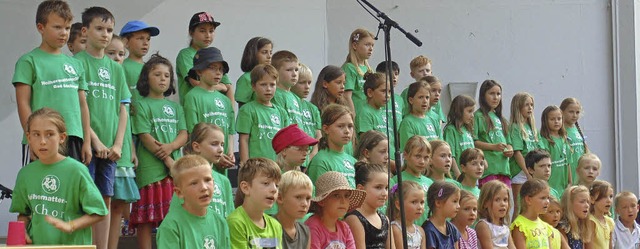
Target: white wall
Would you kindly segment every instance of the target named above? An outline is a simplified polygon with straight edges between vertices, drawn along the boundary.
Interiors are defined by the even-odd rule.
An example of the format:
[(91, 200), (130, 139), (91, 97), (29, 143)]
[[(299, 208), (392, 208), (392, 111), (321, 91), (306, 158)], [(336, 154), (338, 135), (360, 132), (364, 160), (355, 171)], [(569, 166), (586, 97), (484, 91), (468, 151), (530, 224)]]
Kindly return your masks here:
[[(392, 39), (392, 56), (401, 66), (401, 89), (410, 83), (408, 62), (418, 54), (425, 54), (434, 60), (434, 72), (445, 82), (481, 82), (488, 78), (499, 80), (504, 86), (504, 105), (508, 106), (514, 93), (527, 90), (535, 95), (537, 118), (546, 105), (559, 103), (565, 96), (574, 96), (582, 100), (585, 111), (581, 124), (587, 136), (590, 148), (601, 156), (603, 163), (602, 178), (613, 181), (613, 128), (611, 42), (611, 23), (607, 1), (583, 0), (524, 0), (520, 1), (478, 0), (441, 1), (437, 0), (378, 0), (372, 2), (396, 20), (408, 31), (419, 30), (416, 35), (425, 44), (418, 49), (395, 30)], [(266, 2), (249, 0), (133, 1), (120, 0), (106, 1), (70, 1), (78, 21), (83, 8), (99, 4), (111, 10), (116, 17), (116, 32), (127, 20), (141, 19), (161, 29), (161, 36), (152, 39), (152, 51), (159, 50), (164, 56), (173, 59), (179, 50), (188, 44), (187, 29), (188, 21), (193, 13), (203, 10), (211, 12), (222, 24), (216, 32), (215, 46), (219, 47), (231, 67), (230, 78), (235, 79), (240, 75), (239, 62), (245, 42), (253, 36), (267, 36), (275, 42), (274, 50), (287, 49), (296, 53), (316, 74), (326, 64), (342, 65), (347, 51), (347, 42), (350, 32), (357, 27), (364, 27), (374, 32), (378, 24), (354, 1), (336, 0), (316, 1), (276, 0)], [(0, 33), (5, 34), (5, 39), (0, 39), (0, 82), (0, 126), (0, 157), (4, 162), (0, 177), (0, 183), (13, 187), (19, 166), (19, 143), (21, 131), (17, 117), (13, 88), (10, 83), (15, 62), (19, 56), (37, 46), (41, 40), (35, 29), (35, 10), (39, 0), (0, 1)], [(0, 205), (0, 238), (5, 235), (7, 221), (16, 219), (14, 214), (8, 214), (9, 200)], [(379, 41), (371, 61), (373, 66), (383, 59), (383, 44)]]
[[(566, 97), (575, 97), (582, 101), (585, 116), (579, 120), (591, 150), (599, 155), (603, 163), (601, 178), (614, 182), (614, 147), (611, 23), (608, 1), (576, 0), (543, 1), (539, 0), (513, 1), (487, 0), (478, 1), (468, 0), (454, 1), (420, 0), (370, 0), (374, 5), (395, 20), (407, 31), (419, 30), (413, 34), (423, 42), (423, 46), (418, 48), (396, 30), (392, 30), (392, 59), (399, 63), (401, 74), (398, 92), (413, 82), (409, 75), (409, 61), (420, 53), (433, 59), (433, 72), (445, 84), (449, 82), (476, 82), (480, 84), (486, 79), (495, 79), (503, 85), (503, 115), (508, 118), (511, 99), (516, 92), (525, 91), (532, 93), (535, 99), (535, 110), (538, 127), (541, 112), (548, 105), (558, 105)], [(327, 0), (327, 16), (329, 35), (329, 62), (340, 66), (345, 60), (349, 35), (355, 28), (363, 27), (375, 34), (378, 23), (354, 1)], [(374, 48), (374, 54), (369, 62), (374, 67), (385, 58), (382, 33)], [(443, 87), (443, 107), (448, 111), (448, 89)]]

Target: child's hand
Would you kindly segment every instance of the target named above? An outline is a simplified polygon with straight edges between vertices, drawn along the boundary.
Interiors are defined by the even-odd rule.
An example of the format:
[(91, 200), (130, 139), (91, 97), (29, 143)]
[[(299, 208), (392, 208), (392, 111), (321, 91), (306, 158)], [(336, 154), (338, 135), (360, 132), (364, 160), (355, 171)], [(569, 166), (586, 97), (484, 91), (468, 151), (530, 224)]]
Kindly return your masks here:
[(223, 169), (227, 169), (232, 167), (235, 166), (235, 157), (232, 155), (227, 155), (223, 154), (220, 160), (216, 165), (221, 168)]
[(138, 163), (138, 159), (136, 155), (137, 154), (132, 154), (131, 157), (131, 162), (133, 163), (134, 167), (134, 169), (137, 169)]
[(95, 151), (96, 155), (97, 158), (106, 159), (108, 158), (110, 150), (99, 140), (97, 139), (92, 139), (92, 146)]
[(47, 215), (46, 217), (45, 215), (45, 221), (53, 226), (57, 229), (63, 232), (68, 233), (72, 233), (73, 231), (73, 227), (71, 227), (71, 223), (62, 221), (62, 220)]
[(507, 143), (506, 148), (503, 152), (503, 154), (504, 156), (509, 158), (513, 156), (514, 154), (514, 153), (513, 149), (511, 145), (508, 144)]
[(91, 161), (93, 156), (92, 153), (91, 145), (88, 143), (83, 143), (82, 148), (82, 152), (81, 150), (82, 156), (81, 155), (82, 163), (88, 166)]
[(494, 151), (498, 151), (503, 152), (506, 147), (506, 144), (502, 143), (496, 143), (498, 144), (493, 144), (493, 149)]
[(114, 162), (118, 161), (120, 159), (122, 155), (121, 148), (120, 146), (115, 146), (115, 145), (111, 147), (109, 152), (108, 155), (108, 159)]
[(166, 157), (163, 161), (163, 162), (168, 169), (170, 170), (173, 166), (175, 162), (173, 158), (171, 157)]
[(28, 233), (25, 229), (25, 238), (26, 244), (32, 244), (33, 242), (28, 234)]
[(162, 160), (164, 160), (171, 155), (171, 154), (173, 150), (170, 145), (171, 144), (163, 144), (156, 140), (155, 143), (155, 144), (159, 146), (159, 148), (155, 153), (154, 155), (158, 158)]

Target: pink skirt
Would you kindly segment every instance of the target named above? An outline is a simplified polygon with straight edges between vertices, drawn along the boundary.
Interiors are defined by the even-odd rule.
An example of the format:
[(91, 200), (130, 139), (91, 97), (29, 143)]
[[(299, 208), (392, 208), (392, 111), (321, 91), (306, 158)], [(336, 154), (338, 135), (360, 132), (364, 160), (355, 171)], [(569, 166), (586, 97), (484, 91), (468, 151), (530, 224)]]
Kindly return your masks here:
[(510, 188), (511, 188), (511, 181), (510, 177), (503, 175), (490, 175), (478, 180), (478, 183), (479, 187), (492, 180), (498, 180), (504, 183)]
[(129, 225), (133, 227), (139, 224), (152, 223), (154, 227), (158, 226), (159, 224), (164, 218), (168, 212), (174, 189), (172, 178), (168, 176), (167, 177), (157, 182), (152, 183), (140, 189), (140, 199), (136, 202), (132, 204)]

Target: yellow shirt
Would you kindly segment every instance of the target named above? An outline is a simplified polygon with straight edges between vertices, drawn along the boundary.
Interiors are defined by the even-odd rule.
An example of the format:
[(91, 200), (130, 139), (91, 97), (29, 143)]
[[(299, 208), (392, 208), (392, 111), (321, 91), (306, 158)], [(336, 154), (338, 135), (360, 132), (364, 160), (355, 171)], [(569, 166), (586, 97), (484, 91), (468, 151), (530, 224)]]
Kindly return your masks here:
[(524, 234), (525, 238), (526, 249), (549, 249), (550, 239), (553, 235), (552, 227), (543, 221), (539, 217), (535, 220), (530, 220), (520, 214), (513, 222), (509, 228), (513, 231), (516, 227)]
[(552, 236), (549, 241), (550, 245), (550, 248), (554, 249), (559, 248), (561, 248), (562, 240), (560, 231), (555, 228), (552, 227)]
[(614, 228), (614, 220), (610, 217), (604, 215), (605, 220), (604, 224), (591, 214), (589, 216), (589, 220), (595, 224), (595, 229), (594, 234), (596, 235), (592, 238), (593, 248), (609, 248), (611, 239), (611, 235)]

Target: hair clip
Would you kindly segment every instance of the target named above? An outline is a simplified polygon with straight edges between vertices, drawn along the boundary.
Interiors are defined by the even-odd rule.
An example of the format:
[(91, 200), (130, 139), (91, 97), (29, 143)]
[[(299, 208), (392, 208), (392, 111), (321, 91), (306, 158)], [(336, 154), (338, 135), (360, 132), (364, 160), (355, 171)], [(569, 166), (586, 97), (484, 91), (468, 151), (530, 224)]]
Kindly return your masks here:
[(442, 197), (443, 193), (443, 189), (442, 186), (438, 192), (437, 196), (438, 198)]
[(360, 34), (358, 33), (353, 36), (353, 40), (354, 42), (358, 42), (360, 37)]
[(391, 193), (394, 194), (395, 194), (398, 188), (398, 184), (395, 184), (391, 189)]

